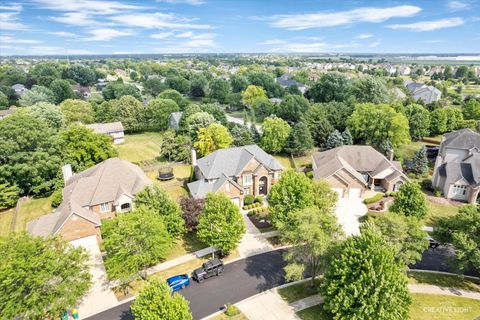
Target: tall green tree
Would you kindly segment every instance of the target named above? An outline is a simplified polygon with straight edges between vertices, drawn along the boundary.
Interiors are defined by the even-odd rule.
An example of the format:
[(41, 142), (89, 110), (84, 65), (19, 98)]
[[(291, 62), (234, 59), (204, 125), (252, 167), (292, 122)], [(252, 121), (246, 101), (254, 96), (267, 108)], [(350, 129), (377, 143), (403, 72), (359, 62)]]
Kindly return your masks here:
[(422, 106), (417, 104), (410, 104), (405, 107), (405, 115), (409, 121), (409, 125), (410, 135), (413, 141), (417, 141), (424, 137), (429, 135), (430, 131), (430, 115), (429, 111)]
[(378, 104), (391, 102), (392, 98), (386, 83), (382, 77), (365, 76), (357, 79), (352, 83), (351, 88), (352, 94), (358, 102), (365, 103), (371, 103)]
[(219, 78), (212, 80), (210, 87), (210, 97), (216, 100), (221, 103), (226, 103), (226, 100), (228, 95), (230, 91), (230, 86), (229, 84), (226, 80)]
[(325, 147), (328, 149), (332, 149), (338, 147), (345, 145), (344, 144), (343, 138), (341, 134), (338, 130), (334, 130), (329, 136), (325, 144)]
[(306, 95), (315, 102), (325, 102), (336, 101), (341, 102), (345, 101), (349, 98), (351, 90), (350, 89), (350, 84), (347, 78), (343, 74), (334, 72), (330, 72), (328, 73), (324, 73), (318, 81), (314, 83)]
[(244, 76), (236, 74), (230, 78), (230, 83), (232, 90), (232, 92), (237, 93), (239, 93), (243, 91), (247, 88), (248, 84), (248, 83), (247, 79)]
[(269, 196), (269, 205), (272, 217), (272, 222), (277, 228), (281, 228), (285, 225), (292, 225), (292, 219), (291, 215), (296, 211), (312, 206), (314, 202), (314, 195), (312, 181), (302, 173), (297, 173), (292, 170), (288, 170), (283, 172), (278, 183), (272, 186)]
[(172, 199), (165, 189), (156, 184), (152, 184), (141, 191), (136, 196), (134, 202), (136, 206), (144, 206), (163, 218), (163, 220), (169, 233), (173, 238), (177, 238), (184, 234), (185, 230), (184, 222), (179, 205)]
[(168, 120), (171, 113), (175, 112), (180, 110), (176, 102), (170, 99), (156, 98), (148, 103), (145, 109), (145, 128), (152, 130), (166, 130), (168, 126)]
[(96, 81), (96, 77), (95, 73), (90, 67), (78, 64), (73, 64), (75, 65), (68, 66), (63, 72), (63, 78), (66, 79), (71, 79), (83, 86), (87, 86), (92, 84)]
[(71, 86), (69, 82), (65, 80), (59, 79), (52, 81), (50, 85), (49, 84), (49, 88), (53, 93), (54, 100), (55, 104), (59, 104), (65, 100), (75, 98), (75, 95)]
[(343, 144), (346, 145), (352, 145), (353, 143), (353, 137), (347, 127), (342, 133)]
[(60, 104), (60, 108), (66, 119), (67, 123), (71, 123), (80, 122), (84, 124), (89, 124), (93, 122), (95, 114), (93, 109), (91, 105), (87, 102), (81, 100), (73, 99), (67, 99)]
[(2, 263), (0, 263), (0, 311), (1, 319), (35, 319), (58, 318), (64, 310), (75, 307), (91, 285), (91, 276), (89, 271), (88, 254), (82, 247), (73, 247), (60, 238), (48, 238), (34, 237), (25, 233), (17, 233), (7, 237), (0, 237), (0, 249), (2, 253)]
[(276, 111), (276, 115), (290, 123), (295, 123), (299, 121), (303, 115), (307, 112), (310, 107), (309, 101), (300, 95), (294, 95), (290, 94), (286, 95), (278, 107), (278, 110)]
[(200, 240), (206, 244), (214, 247), (225, 253), (229, 253), (237, 246), (246, 230), (242, 215), (241, 215), (238, 207), (225, 195), (221, 193), (217, 194), (209, 193), (206, 198), (204, 208), (199, 220), (197, 228), (197, 235)]
[(131, 306), (131, 310), (134, 317), (139, 320), (149, 320), (153, 319), (158, 320), (170, 320), (175, 319), (188, 320), (192, 320), (192, 316), (189, 310), (189, 303), (183, 296), (177, 293), (173, 293), (165, 281), (159, 279), (155, 279), (149, 281), (132, 304)]
[(388, 245), (380, 233), (372, 226), (365, 226), (359, 236), (353, 236), (347, 239), (340, 247), (338, 251), (330, 261), (321, 286), (321, 293), (324, 298), (323, 309), (333, 320), (350, 319), (402, 320), (409, 318), (409, 307), (411, 300), (407, 286), (407, 278), (404, 271), (404, 265), (395, 259), (395, 249)]
[(378, 146), (384, 140), (389, 139), (395, 147), (409, 142), (410, 140), (408, 120), (403, 114), (396, 112), (390, 105), (360, 104), (355, 107), (355, 110), (348, 119), (348, 126), (354, 138), (358, 139), (367, 144), (373, 144)]
[(288, 123), (282, 119), (277, 117), (268, 117), (264, 119), (262, 125), (263, 129), (263, 133), (260, 142), (261, 146), (266, 152), (277, 153), (281, 152), (284, 148), (286, 144), (288, 138), (292, 129)]
[(182, 111), (185, 108), (187, 103), (183, 96), (177, 91), (173, 89), (169, 89), (165, 90), (158, 95), (158, 98), (165, 99), (170, 99), (174, 101), (179, 107)]
[(418, 175), (424, 175), (428, 173), (428, 162), (427, 151), (425, 145), (423, 145), (420, 149), (416, 151), (412, 160), (413, 164), (413, 172)]
[(145, 113), (144, 112), (145, 108), (143, 107), (142, 103), (138, 101), (134, 96), (126, 95), (121, 97), (117, 100), (115, 100), (115, 107), (117, 111), (117, 119), (122, 122), (122, 123), (126, 131), (138, 131), (143, 129), (145, 121), (144, 120)]
[(263, 99), (267, 98), (265, 91), (262, 87), (254, 85), (250, 85), (243, 91), (242, 92), (242, 101), (245, 106), (252, 106), (254, 102), (258, 99)]
[(208, 82), (207, 78), (203, 75), (201, 74), (194, 74), (190, 79), (190, 95), (193, 97), (205, 97), (208, 89)]
[(150, 95), (154, 97), (157, 97), (161, 92), (167, 88), (166, 84), (162, 83), (162, 80), (158, 77), (154, 77), (146, 80), (143, 84), (143, 92)]
[(204, 156), (216, 150), (230, 147), (233, 143), (233, 139), (228, 131), (229, 130), (220, 124), (214, 123), (205, 128), (200, 128), (198, 131), (198, 136), (197, 140), (194, 144), (195, 147), (202, 156)]
[(434, 231), (434, 237), (444, 244), (452, 244), (455, 249), (457, 264), (461, 271), (472, 267), (480, 271), (480, 208), (476, 205), (466, 205), (459, 208), (459, 213), (454, 216), (448, 218), (440, 219)]
[(126, 84), (122, 82), (109, 82), (102, 91), (102, 94), (105, 100), (119, 99), (125, 96), (132, 96), (137, 100), (141, 102), (142, 98), (138, 88), (130, 84)]
[(437, 135), (442, 134), (446, 132), (448, 128), (447, 124), (448, 118), (448, 112), (446, 108), (440, 108), (433, 110), (430, 115), (431, 117), (430, 129), (430, 133)]
[(406, 266), (413, 264), (422, 258), (422, 254), (429, 246), (428, 236), (427, 232), (422, 230), (420, 222), (413, 217), (407, 217), (400, 215), (393, 215), (382, 215), (374, 219), (370, 219), (386, 239), (388, 244), (394, 248), (396, 252), (395, 257)]
[(66, 124), (66, 120), (64, 115), (59, 107), (55, 105), (48, 103), (44, 102), (40, 102), (32, 106), (29, 110), (32, 115), (44, 121), (50, 128), (55, 130), (59, 130), (64, 128)]
[(480, 101), (476, 99), (469, 99), (465, 104), (463, 108), (463, 115), (465, 119), (470, 120), (480, 120)]
[(307, 151), (313, 148), (314, 144), (313, 145), (313, 140), (307, 125), (302, 122), (298, 122), (293, 128), (287, 140), (286, 144), (285, 149), (288, 153), (298, 155), (303, 155)]
[(422, 191), (418, 183), (412, 182), (405, 182), (400, 188), (394, 202), (390, 208), (390, 211), (395, 213), (402, 214), (406, 216), (412, 216), (421, 219), (427, 215), (428, 211), (426, 197)]
[(46, 87), (40, 86), (35, 84), (30, 91), (24, 93), (20, 98), (19, 102), (21, 106), (29, 107), (41, 102), (50, 103), (55, 103), (55, 97), (53, 91)]
[(72, 165), (72, 168), (77, 172), (82, 171), (109, 158), (117, 156), (117, 152), (113, 147), (109, 136), (104, 134), (98, 134), (87, 128), (81, 125), (70, 125), (67, 129), (60, 132), (59, 138), (59, 142), (62, 154), (63, 161)]
[(7, 182), (3, 182), (3, 184), (0, 180), (0, 210), (1, 210), (14, 207), (18, 200), (20, 191), (18, 187)]
[(161, 217), (152, 210), (144, 207), (138, 207), (133, 211), (126, 214), (117, 215), (114, 219), (108, 220), (104, 220), (101, 227), (103, 242), (103, 249), (105, 253), (104, 261), (109, 279), (118, 279), (126, 282), (139, 276), (146, 279), (146, 275), (143, 270), (155, 264), (164, 260), (170, 252), (172, 245), (172, 239), (167, 230), (165, 223)]
[(326, 113), (322, 105), (318, 104), (314, 104), (305, 114), (303, 117), (303, 121), (305, 122), (309, 129), (311, 133), (315, 146), (322, 147), (324, 146), (330, 134), (335, 130), (326, 117)]

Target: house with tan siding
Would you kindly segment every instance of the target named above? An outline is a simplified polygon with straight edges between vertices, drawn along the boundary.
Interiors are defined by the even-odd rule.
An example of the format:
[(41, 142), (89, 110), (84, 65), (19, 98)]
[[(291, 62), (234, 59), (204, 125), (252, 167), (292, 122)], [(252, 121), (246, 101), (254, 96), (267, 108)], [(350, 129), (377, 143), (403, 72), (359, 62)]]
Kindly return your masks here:
[(139, 167), (127, 161), (116, 158), (111, 158), (74, 175), (70, 165), (66, 165), (62, 168), (65, 185), (62, 191), (63, 199), (62, 203), (53, 213), (42, 216), (28, 224), (27, 228), (30, 233), (41, 236), (61, 235), (65, 240), (70, 241), (96, 235), (100, 241), (100, 232), (99, 228), (103, 219), (111, 219), (118, 213), (128, 212), (133, 209), (133, 201), (136, 194), (147, 186), (151, 184), (150, 180)]
[(193, 198), (203, 198), (209, 193), (223, 192), (230, 197), (235, 204), (239, 206), (243, 205), (244, 196), (249, 194), (255, 196), (261, 195), (266, 196), (272, 187), (278, 180), (283, 169), (282, 165), (273, 157), (256, 145), (244, 146), (218, 150), (204, 157), (197, 160), (195, 151), (192, 151), (192, 164), (194, 168), (197, 181), (188, 184), (188, 188)]
[(340, 197), (361, 197), (365, 190), (373, 190), (385, 192), (397, 191), (404, 182), (409, 180), (403, 172), (399, 161), (393, 161), (393, 150), (390, 154), (390, 158), (386, 157), (370, 146), (360, 145), (346, 145), (329, 150), (312, 154), (313, 163), (312, 166), (314, 179), (324, 179), (331, 185), (332, 189), (338, 193)]

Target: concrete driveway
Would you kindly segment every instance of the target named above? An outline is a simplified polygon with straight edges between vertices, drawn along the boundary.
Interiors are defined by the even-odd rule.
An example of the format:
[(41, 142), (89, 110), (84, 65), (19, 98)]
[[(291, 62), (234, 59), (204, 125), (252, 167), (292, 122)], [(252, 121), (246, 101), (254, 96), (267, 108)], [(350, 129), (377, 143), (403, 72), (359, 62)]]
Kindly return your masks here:
[(338, 221), (342, 225), (343, 229), (347, 236), (359, 234), (359, 227), (360, 225), (359, 218), (367, 214), (368, 210), (366, 206), (363, 202), (363, 198), (340, 198), (335, 211)]

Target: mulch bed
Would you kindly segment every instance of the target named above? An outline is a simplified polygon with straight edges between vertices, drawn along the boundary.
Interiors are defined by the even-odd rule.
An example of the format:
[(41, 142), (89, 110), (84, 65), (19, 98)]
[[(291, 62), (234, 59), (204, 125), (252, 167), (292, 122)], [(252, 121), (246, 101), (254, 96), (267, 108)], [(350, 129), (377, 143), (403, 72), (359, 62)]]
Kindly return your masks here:
[(252, 216), (248, 216), (250, 220), (258, 229), (271, 228), (272, 226), (272, 224), (266, 220), (262, 219), (258, 219), (255, 215), (250, 215)]
[[(383, 197), (378, 201), (367, 205), (369, 211), (372, 212), (385, 212), (388, 210), (388, 206), (390, 206), (393, 202), (394, 198), (392, 197)], [(376, 208), (381, 207), (380, 202), (383, 202), (384, 205), (382, 210), (376, 210)]]

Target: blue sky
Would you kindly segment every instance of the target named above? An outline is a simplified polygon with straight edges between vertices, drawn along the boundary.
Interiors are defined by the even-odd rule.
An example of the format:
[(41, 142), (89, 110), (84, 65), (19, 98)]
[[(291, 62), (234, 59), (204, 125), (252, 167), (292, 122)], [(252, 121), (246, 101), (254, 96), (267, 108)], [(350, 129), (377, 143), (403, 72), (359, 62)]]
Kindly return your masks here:
[(262, 52), (292, 53), (299, 52), (410, 53), (480, 53), (480, 2), (471, 0), (387, 1), (260, 0), (170, 0), (143, 1), (77, 0), (34, 0), (17, 2), (0, 0), (0, 55), (80, 54), (167, 53), (243, 52), (247, 53)]

